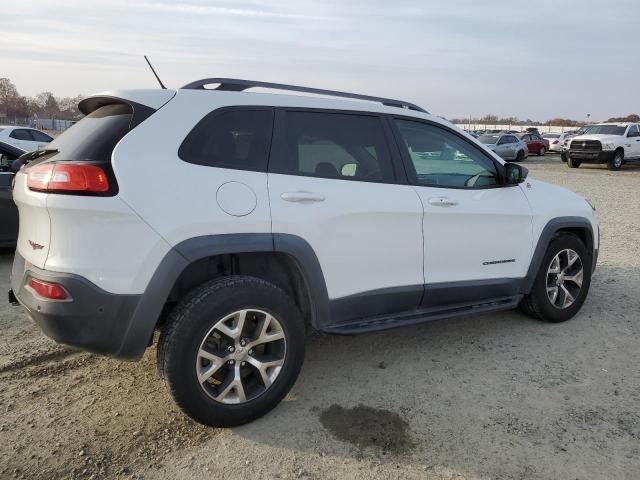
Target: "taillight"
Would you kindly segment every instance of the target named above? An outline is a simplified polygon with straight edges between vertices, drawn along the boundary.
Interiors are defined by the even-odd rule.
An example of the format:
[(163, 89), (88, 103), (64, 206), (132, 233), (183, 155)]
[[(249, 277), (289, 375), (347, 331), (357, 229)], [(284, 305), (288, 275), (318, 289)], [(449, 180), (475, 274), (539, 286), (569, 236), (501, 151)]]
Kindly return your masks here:
[(62, 300), (67, 299), (68, 296), (66, 291), (61, 285), (33, 278), (30, 278), (27, 285), (31, 288), (40, 296), (47, 299), (58, 300)]
[(60, 191), (70, 191), (103, 193), (109, 191), (109, 184), (107, 176), (104, 170), (100, 167), (96, 165), (84, 163), (56, 163), (55, 162), (37, 165), (28, 168), (28, 177), (27, 184), (30, 190), (51, 192)]
[(554, 145), (559, 143), (558, 139), (557, 141), (556, 139), (553, 143)]

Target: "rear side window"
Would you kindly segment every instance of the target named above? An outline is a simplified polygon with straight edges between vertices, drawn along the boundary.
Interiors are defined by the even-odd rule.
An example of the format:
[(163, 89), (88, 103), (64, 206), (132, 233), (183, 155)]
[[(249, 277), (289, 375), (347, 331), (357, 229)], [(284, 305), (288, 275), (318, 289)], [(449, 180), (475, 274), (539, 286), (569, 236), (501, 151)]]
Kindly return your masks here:
[(187, 136), (179, 148), (178, 155), (184, 161), (195, 164), (216, 167), (266, 172), (273, 126), (273, 109), (242, 109), (229, 111), (215, 111), (210, 113), (199, 122)]
[(11, 132), (9, 136), (12, 138), (19, 140), (26, 141), (34, 141), (28, 130), (24, 129), (16, 129)]
[(42, 142), (50, 142), (54, 139), (53, 138), (46, 134), (37, 130), (31, 130), (30, 132), (35, 141)]
[(90, 161), (109, 161), (114, 147), (124, 136), (129, 130), (133, 115), (133, 109), (128, 104), (112, 104), (99, 107), (67, 130), (45, 148), (50, 149), (58, 149), (56, 157), (63, 160)]
[(270, 170), (276, 173), (321, 177), (335, 179), (381, 182), (393, 182), (395, 177), (382, 123), (380, 117), (349, 114), (314, 112), (286, 111), (281, 142), (278, 153), (274, 156)]

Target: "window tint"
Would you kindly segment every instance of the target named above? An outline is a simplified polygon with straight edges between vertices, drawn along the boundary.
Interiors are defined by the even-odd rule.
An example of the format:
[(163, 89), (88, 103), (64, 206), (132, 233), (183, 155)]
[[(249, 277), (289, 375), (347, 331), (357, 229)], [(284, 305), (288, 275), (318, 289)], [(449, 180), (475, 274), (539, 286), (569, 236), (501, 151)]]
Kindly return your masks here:
[(517, 141), (517, 140), (514, 136), (510, 135), (506, 137), (506, 143), (511, 144), (516, 143)]
[(282, 173), (330, 178), (380, 182), (393, 182), (395, 177), (380, 117), (347, 114), (287, 111), (283, 127), (283, 142), (278, 153), (274, 158), (271, 170)]
[(629, 129), (628, 137), (635, 137), (640, 135), (638, 126), (636, 124)]
[(11, 132), (10, 137), (11, 137), (18, 140), (29, 141), (34, 141), (28, 130), (22, 129), (16, 129)]
[(495, 164), (482, 152), (475, 146), (445, 129), (438, 127), (418, 122), (406, 120), (396, 120), (402, 138), (406, 146), (416, 174), (418, 185), (463, 188), (480, 188), (500, 184)]
[(50, 142), (54, 139), (53, 138), (46, 134), (37, 130), (30, 130), (30, 132), (35, 141), (42, 142)]
[(115, 145), (120, 141), (129, 130), (133, 115), (131, 107), (125, 104), (109, 104), (98, 108), (71, 127), (66, 130), (45, 148), (58, 150), (57, 157), (65, 160), (88, 161), (109, 161)]
[(273, 113), (271, 109), (244, 109), (229, 111), (216, 111), (212, 112), (202, 119), (186, 137), (179, 149), (178, 154), (181, 159), (190, 163), (208, 166), (266, 172), (272, 133)]

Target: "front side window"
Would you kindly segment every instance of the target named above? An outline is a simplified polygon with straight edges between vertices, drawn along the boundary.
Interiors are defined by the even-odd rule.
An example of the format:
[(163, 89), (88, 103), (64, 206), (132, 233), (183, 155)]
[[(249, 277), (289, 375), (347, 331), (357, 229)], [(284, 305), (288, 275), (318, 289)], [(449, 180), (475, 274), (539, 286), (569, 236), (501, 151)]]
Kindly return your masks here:
[(279, 173), (319, 177), (335, 179), (393, 183), (395, 177), (381, 119), (375, 116), (336, 113), (287, 111), (283, 122), (282, 149), (274, 160), (271, 171)]
[(492, 160), (479, 149), (446, 129), (419, 122), (407, 120), (395, 120), (415, 171), (417, 185), (458, 188), (482, 188), (500, 185), (500, 179), (495, 165)]
[(630, 127), (629, 132), (627, 136), (630, 137), (635, 137), (640, 136), (640, 132), (637, 125), (634, 125)]
[(11, 132), (10, 137), (18, 140), (27, 141), (33, 141), (33, 139), (30, 134), (28, 130), (24, 129), (16, 129)]
[(273, 113), (271, 109), (243, 109), (230, 111), (213, 111), (202, 119), (185, 138), (178, 151), (178, 157), (187, 162), (207, 166), (266, 172), (272, 133)]

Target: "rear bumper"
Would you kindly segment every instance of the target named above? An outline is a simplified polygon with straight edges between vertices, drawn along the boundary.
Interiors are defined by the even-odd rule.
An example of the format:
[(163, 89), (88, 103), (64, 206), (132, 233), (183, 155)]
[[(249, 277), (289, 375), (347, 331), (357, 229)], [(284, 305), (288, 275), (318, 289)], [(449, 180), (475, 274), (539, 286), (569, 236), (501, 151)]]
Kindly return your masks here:
[[(140, 356), (146, 347), (149, 339), (145, 338), (138, 339), (134, 342), (127, 338), (141, 298), (141, 295), (118, 295), (104, 291), (88, 280), (78, 275), (45, 271), (25, 262), (24, 258), (16, 251), (11, 278), (11, 288), (15, 297), (45, 334), (58, 342), (78, 347), (93, 352), (116, 357), (132, 359)], [(61, 301), (48, 300), (39, 296), (25, 285), (29, 277), (61, 284), (70, 294), (73, 299)]]
[(615, 156), (613, 151), (594, 151), (572, 151), (570, 150), (566, 152), (570, 157), (574, 159), (579, 160), (584, 163), (597, 163), (599, 164), (606, 163)]

